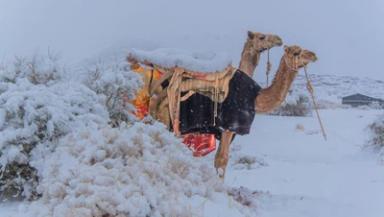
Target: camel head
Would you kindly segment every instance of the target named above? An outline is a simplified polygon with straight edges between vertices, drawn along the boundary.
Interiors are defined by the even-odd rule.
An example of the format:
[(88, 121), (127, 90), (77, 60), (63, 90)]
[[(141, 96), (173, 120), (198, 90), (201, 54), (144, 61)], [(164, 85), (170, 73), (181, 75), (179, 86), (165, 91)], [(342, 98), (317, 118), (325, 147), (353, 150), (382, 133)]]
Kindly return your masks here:
[(285, 46), (284, 48), (285, 52), (283, 57), (288, 67), (294, 71), (296, 71), (305, 66), (311, 62), (316, 62), (317, 58), (315, 53), (308, 50), (303, 49), (298, 46), (294, 45), (295, 46)]
[(272, 111), (276, 108), (281, 105), (286, 97), (291, 86), (297, 74), (299, 69), (305, 66), (311, 62), (315, 62), (317, 59), (316, 54), (312, 52), (301, 48), (298, 46), (285, 46), (285, 52), (281, 60), (280, 65), (274, 79), (272, 83), (269, 87), (262, 89), (256, 98), (255, 106), (256, 112), (268, 112)]
[(283, 44), (282, 40), (279, 36), (271, 34), (265, 34), (257, 32), (254, 32), (248, 31), (248, 37), (247, 42), (251, 42), (248, 44), (252, 46), (250, 48), (260, 53), (268, 49), (270, 49), (277, 46), (281, 46)]

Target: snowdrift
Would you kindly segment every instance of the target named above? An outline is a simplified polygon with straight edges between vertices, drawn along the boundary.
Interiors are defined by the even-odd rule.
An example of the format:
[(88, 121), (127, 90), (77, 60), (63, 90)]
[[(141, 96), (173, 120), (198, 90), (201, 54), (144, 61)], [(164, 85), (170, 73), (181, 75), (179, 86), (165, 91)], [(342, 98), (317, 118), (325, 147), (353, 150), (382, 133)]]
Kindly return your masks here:
[(141, 50), (137, 49), (131, 49), (130, 54), (138, 60), (142, 62), (146, 61), (169, 68), (176, 66), (182, 67), (193, 71), (208, 72), (222, 71), (229, 65), (231, 64), (231, 60), (229, 56), (224, 53), (206, 52), (194, 52), (188, 51), (172, 48), (161, 48), (150, 51)]
[[(13, 198), (35, 200), (21, 209), (24, 216), (68, 217), (143, 216), (204, 216), (201, 206), (206, 201), (215, 205), (215, 198), (229, 198), (227, 189), (217, 177), (212, 165), (205, 161), (193, 158), (191, 152), (161, 124), (149, 119), (147, 124), (137, 121), (132, 114), (133, 109), (132, 105), (124, 103), (121, 97), (133, 98), (142, 83), (139, 75), (131, 71), (123, 58), (119, 62), (96, 64), (87, 67), (81, 73), (64, 70), (56, 62), (48, 61), (37, 62), (28, 59), (21, 61), (13, 67), (1, 68), (0, 75), (0, 193), (3, 200), (8, 200)], [(230, 209), (239, 213), (249, 212), (234, 200), (234, 204)]]
[(62, 139), (53, 153), (49, 155), (43, 154), (34, 164), (42, 176), (39, 187), (43, 196), (41, 200), (31, 204), (38, 209), (42, 205), (48, 208), (44, 214), (38, 216), (55, 216), (60, 217), (71, 216), (94, 217), (103, 216), (107, 214), (111, 216), (196, 216), (191, 208), (190, 197), (197, 195), (207, 198), (214, 192), (223, 189), (212, 168), (192, 158), (190, 152), (170, 133), (159, 122), (152, 125), (140, 123), (135, 123), (131, 126), (126, 126), (119, 128), (106, 127), (98, 129), (82, 128)]

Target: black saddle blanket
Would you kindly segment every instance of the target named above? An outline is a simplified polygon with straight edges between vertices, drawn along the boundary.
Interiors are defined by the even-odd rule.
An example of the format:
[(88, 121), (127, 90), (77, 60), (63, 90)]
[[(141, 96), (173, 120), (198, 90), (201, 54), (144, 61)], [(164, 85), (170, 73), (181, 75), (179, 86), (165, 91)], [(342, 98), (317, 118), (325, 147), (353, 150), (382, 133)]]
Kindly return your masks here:
[(218, 114), (214, 122), (214, 103), (210, 98), (198, 93), (194, 94), (185, 101), (181, 102), (180, 109), (180, 129), (182, 134), (195, 132), (206, 133), (214, 133), (218, 139), (219, 138), (223, 130), (229, 130), (241, 135), (248, 134), (255, 115), (255, 100), (261, 88), (255, 81), (242, 71), (237, 70), (229, 83), (229, 92), (227, 98), (222, 103), (218, 103), (218, 107), (217, 110)]

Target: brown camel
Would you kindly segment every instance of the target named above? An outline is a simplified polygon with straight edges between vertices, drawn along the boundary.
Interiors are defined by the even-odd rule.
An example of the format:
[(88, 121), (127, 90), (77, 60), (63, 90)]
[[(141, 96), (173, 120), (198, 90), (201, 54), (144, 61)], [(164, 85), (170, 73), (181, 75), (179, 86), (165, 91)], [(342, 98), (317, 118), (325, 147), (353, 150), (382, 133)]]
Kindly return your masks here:
[[(276, 76), (271, 86), (260, 91), (256, 99), (255, 110), (258, 112), (268, 112), (279, 106), (283, 101), (286, 96), (290, 86), (294, 79), (299, 69), (310, 62), (317, 60), (314, 53), (304, 50), (297, 46), (285, 47), (285, 53), (282, 59)], [(248, 32), (248, 36), (242, 54), (239, 69), (251, 77), (258, 63), (262, 52), (275, 46), (280, 46), (283, 42), (278, 36), (252, 32)], [(163, 81), (171, 78), (175, 69), (169, 69), (165, 75), (151, 87), (151, 99), (150, 112), (154, 118), (161, 121), (167, 125), (170, 123), (169, 111), (167, 92), (159, 86)], [(229, 147), (233, 137), (234, 133), (225, 129), (221, 134), (220, 144), (216, 153), (214, 165), (218, 172), (220, 177), (224, 177), (226, 167), (228, 161)], [(198, 80), (190, 80), (188, 88), (199, 93), (204, 85), (205, 90), (217, 88), (217, 83), (208, 81), (209, 79), (204, 81)], [(190, 91), (191, 95), (194, 93)], [(178, 69), (182, 71), (184, 69)]]
[[(291, 46), (289, 47), (285, 47), (285, 52), (282, 58), (274, 79), (270, 86), (261, 90), (256, 98), (255, 108), (256, 112), (262, 113), (269, 112), (281, 105), (285, 98), (293, 81), (294, 81), (299, 69), (304, 67), (308, 64), (317, 60), (315, 53), (303, 49), (298, 46)], [(228, 161), (229, 149), (234, 133), (226, 130), (222, 134), (222, 135), (219, 147), (216, 153), (214, 165), (218, 172), (220, 177), (224, 177), (226, 168)], [(253, 70), (249, 67), (245, 67), (246, 71), (248, 69), (247, 75)]]

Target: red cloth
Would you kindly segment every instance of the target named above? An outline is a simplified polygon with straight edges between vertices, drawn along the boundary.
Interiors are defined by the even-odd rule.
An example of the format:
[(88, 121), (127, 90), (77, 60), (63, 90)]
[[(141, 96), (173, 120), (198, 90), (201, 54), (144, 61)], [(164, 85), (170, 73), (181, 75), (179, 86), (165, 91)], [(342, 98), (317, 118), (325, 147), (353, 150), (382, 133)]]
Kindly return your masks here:
[(189, 133), (184, 135), (183, 143), (187, 145), (188, 148), (192, 150), (194, 158), (195, 157), (200, 157), (205, 156), (216, 149), (216, 143), (215, 136), (216, 135), (212, 134), (211, 134)]

